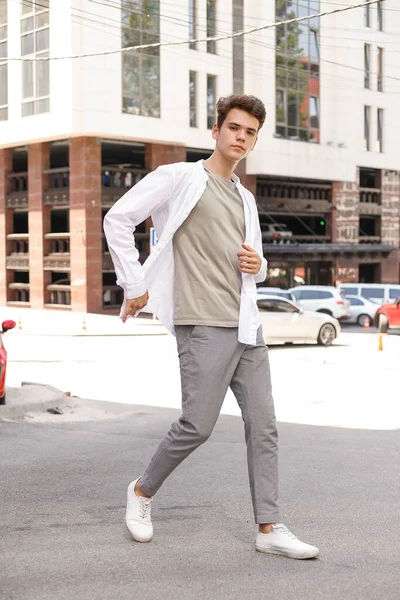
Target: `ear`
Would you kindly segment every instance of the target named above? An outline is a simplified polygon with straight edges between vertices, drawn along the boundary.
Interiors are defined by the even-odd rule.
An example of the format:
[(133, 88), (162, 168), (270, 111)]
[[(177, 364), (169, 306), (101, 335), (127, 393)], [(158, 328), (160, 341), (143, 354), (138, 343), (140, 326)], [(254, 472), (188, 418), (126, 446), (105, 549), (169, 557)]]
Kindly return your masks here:
[(216, 122), (213, 126), (212, 133), (212, 137), (215, 141), (216, 140), (218, 139), (218, 135), (219, 131), (217, 123)]

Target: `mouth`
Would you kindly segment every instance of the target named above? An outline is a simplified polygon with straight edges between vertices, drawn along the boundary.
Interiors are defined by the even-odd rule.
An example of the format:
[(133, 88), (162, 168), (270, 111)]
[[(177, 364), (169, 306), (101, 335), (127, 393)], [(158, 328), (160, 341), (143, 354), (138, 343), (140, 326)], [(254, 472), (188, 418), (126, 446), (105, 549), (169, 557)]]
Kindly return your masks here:
[(236, 145), (232, 145), (232, 148), (243, 151), (245, 151), (245, 148), (241, 147), (243, 146)]

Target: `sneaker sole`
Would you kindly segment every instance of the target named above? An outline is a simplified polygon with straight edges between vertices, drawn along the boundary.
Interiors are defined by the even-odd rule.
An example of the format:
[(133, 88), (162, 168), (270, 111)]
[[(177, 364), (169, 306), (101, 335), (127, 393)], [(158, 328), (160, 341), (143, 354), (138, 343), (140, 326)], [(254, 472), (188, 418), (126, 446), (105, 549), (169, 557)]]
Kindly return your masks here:
[(147, 543), (152, 541), (153, 535), (149, 538), (144, 538), (139, 536), (135, 536), (130, 530), (127, 524), (125, 523), (128, 531), (133, 540), (134, 540), (141, 543)]
[(270, 548), (256, 546), (256, 550), (263, 553), (267, 553), (271, 554), (284, 556), (290, 558), (304, 560), (302, 559), (307, 559), (316, 558), (319, 554), (319, 552), (309, 552), (297, 553), (288, 551), (280, 550), (274, 550)]

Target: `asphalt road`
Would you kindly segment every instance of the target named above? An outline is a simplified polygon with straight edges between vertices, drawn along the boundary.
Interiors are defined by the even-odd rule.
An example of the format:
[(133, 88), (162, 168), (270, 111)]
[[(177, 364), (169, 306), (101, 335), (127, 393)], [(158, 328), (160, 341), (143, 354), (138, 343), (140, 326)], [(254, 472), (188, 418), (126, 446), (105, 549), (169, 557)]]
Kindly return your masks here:
[(113, 404), (114, 418), (103, 421), (58, 423), (53, 415), (48, 422), (0, 422), (0, 558), (0, 596), (2, 600), (151, 600), (161, 598), (180, 600), (243, 600), (249, 598), (267, 598), (273, 600), (370, 600), (398, 600), (400, 587), (398, 524), (400, 520), (399, 431), (369, 431), (280, 424), (280, 472), (281, 520), (302, 538), (319, 546), (322, 555), (315, 561), (297, 561), (255, 552), (255, 533), (248, 486), (241, 418), (222, 414), (211, 439), (172, 474), (154, 501), (155, 536), (151, 544), (137, 544), (130, 539), (124, 525), (126, 484), (143, 470), (163, 433), (178, 414), (177, 410), (130, 406), (131, 415), (117, 415), (128, 408)]

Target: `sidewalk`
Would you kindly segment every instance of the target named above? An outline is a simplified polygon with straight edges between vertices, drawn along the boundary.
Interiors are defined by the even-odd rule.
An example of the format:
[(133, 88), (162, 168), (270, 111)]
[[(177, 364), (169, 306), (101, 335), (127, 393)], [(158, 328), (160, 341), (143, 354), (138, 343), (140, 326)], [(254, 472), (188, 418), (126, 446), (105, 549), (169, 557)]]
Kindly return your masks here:
[(35, 412), (41, 412), (46, 411), (51, 408), (62, 408), (65, 400), (65, 393), (51, 386), (43, 384), (24, 382), (20, 388), (7, 387), (6, 392), (6, 405), (0, 405), (0, 419), (16, 418), (25, 415), (28, 411)]

